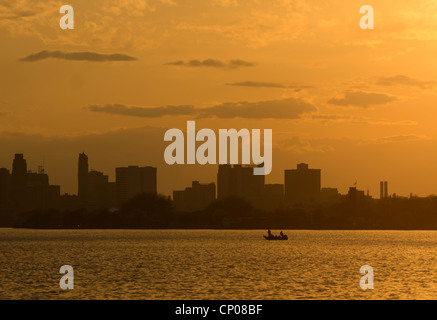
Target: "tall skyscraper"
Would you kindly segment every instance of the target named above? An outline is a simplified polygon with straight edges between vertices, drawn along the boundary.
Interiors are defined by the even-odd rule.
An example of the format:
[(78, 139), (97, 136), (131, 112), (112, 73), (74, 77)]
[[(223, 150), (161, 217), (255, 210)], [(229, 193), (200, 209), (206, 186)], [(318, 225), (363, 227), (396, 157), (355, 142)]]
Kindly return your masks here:
[(15, 154), (15, 157), (13, 161), (13, 168), (11, 178), (11, 189), (12, 193), (11, 195), (16, 205), (20, 204), (21, 206), (26, 198), (27, 184), (27, 164), (24, 158), (23, 154)]
[(110, 204), (110, 194), (108, 176), (103, 174), (102, 172), (94, 171), (89, 171), (87, 179), (87, 206), (104, 206)]
[(253, 170), (254, 166), (250, 165), (246, 166), (238, 165), (220, 165), (218, 170), (217, 179), (218, 200), (234, 196), (242, 197), (250, 201), (257, 200), (263, 195), (265, 183), (265, 176), (263, 175), (258, 176), (253, 174)]
[(86, 203), (88, 199), (87, 200), (88, 190), (88, 174), (89, 170), (88, 161), (88, 157), (85, 153), (81, 153), (80, 155), (79, 153), (78, 170), (78, 193), (79, 199), (82, 203)]
[(116, 179), (117, 199), (120, 204), (127, 201), (135, 196), (144, 193), (157, 194), (157, 168), (151, 167), (146, 167), (130, 166), (128, 167), (124, 167), (116, 168)]
[(297, 165), (297, 169), (289, 170), (285, 170), (285, 196), (286, 200), (289, 204), (308, 203), (316, 203), (320, 201), (321, 179), (321, 169), (309, 169), (307, 164), (302, 163)]

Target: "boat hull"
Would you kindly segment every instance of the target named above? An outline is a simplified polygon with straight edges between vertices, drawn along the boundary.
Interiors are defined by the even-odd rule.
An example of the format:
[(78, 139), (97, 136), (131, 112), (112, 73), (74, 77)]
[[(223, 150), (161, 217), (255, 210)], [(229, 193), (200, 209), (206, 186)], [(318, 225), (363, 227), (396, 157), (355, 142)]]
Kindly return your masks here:
[(265, 239), (271, 241), (284, 241), (288, 240), (288, 236), (281, 237), (277, 236), (276, 238), (276, 236), (270, 237), (264, 236)]

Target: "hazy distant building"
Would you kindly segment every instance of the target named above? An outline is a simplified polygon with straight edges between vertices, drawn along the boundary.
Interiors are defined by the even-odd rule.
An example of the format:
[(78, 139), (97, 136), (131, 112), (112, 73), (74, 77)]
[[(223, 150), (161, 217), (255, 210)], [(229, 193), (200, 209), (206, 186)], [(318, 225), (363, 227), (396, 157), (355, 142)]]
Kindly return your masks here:
[(116, 182), (109, 182), (108, 185), (108, 190), (109, 198), (108, 205), (111, 207), (116, 207), (118, 204), (117, 193)]
[(176, 205), (176, 202), (178, 207), (184, 206), (183, 205), (184, 199), (184, 195), (185, 191), (180, 190), (177, 190), (173, 191), (173, 201)]
[(65, 194), (60, 196), (60, 208), (63, 210), (78, 210), (83, 208), (83, 206), (80, 202), (79, 199), (80, 198), (76, 195)]
[(382, 180), (380, 183), (380, 199), (383, 199), (384, 195), (384, 185)]
[(292, 204), (297, 204), (301, 203), (306, 204), (311, 203), (315, 203), (320, 201), (321, 180), (321, 169), (309, 169), (307, 164), (302, 163), (297, 165), (297, 169), (289, 170), (285, 170), (285, 196), (287, 203)]
[(258, 176), (253, 174), (253, 170), (254, 166), (230, 165), (220, 165), (219, 168), (217, 178), (217, 190), (218, 199), (222, 199), (234, 196), (242, 197), (252, 202), (258, 200), (263, 195), (265, 182), (265, 175), (260, 175)]
[(45, 185), (49, 185), (49, 176), (42, 171), (35, 173), (31, 171), (30, 170), (27, 174), (27, 183), (28, 187), (39, 186)]
[(15, 154), (15, 157), (13, 161), (13, 168), (11, 178), (11, 194), (13, 201), (16, 206), (20, 206), (24, 205), (23, 199), (26, 199), (27, 183), (27, 164), (24, 158), (23, 154)]
[(359, 190), (355, 187), (350, 187), (347, 196), (349, 200), (354, 200), (352, 201), (358, 200), (362, 200), (366, 198), (366, 196), (364, 190)]
[(197, 181), (193, 181), (191, 187), (187, 188), (183, 191), (173, 191), (173, 198), (174, 204), (177, 209), (181, 211), (194, 211), (203, 209), (215, 201), (216, 197), (216, 187), (214, 183), (206, 184), (201, 184)]
[(88, 171), (89, 173), (88, 157), (85, 153), (81, 153), (80, 155), (79, 153), (78, 170), (78, 193), (79, 201), (83, 203), (87, 203), (88, 187)]
[(11, 176), (9, 170), (5, 168), (0, 168), (0, 206), (4, 206), (10, 203), (10, 196), (11, 180)]
[(388, 182), (386, 181), (381, 181), (380, 184), (380, 199), (388, 198)]
[(40, 170), (38, 173), (30, 172), (30, 170), (27, 174), (27, 206), (30, 208), (38, 208), (40, 209), (55, 208), (59, 207), (60, 195), (60, 186), (54, 186), (50, 185), (49, 180), (49, 176), (45, 174), (44, 169), (40, 168)]
[(110, 194), (108, 176), (103, 174), (102, 172), (94, 171), (89, 171), (87, 177), (87, 206), (104, 206), (108, 204)]
[(89, 171), (88, 156), (84, 153), (79, 154), (78, 169), (78, 199), (81, 207), (85, 207), (90, 209), (94, 209), (98, 207), (107, 207), (114, 206), (117, 204), (115, 188), (115, 182), (110, 183), (108, 176), (101, 172), (93, 170)]
[(151, 167), (146, 167), (130, 166), (128, 167), (124, 167), (116, 168), (116, 181), (117, 199), (120, 204), (127, 201), (137, 195), (142, 193), (157, 194), (157, 168)]
[(342, 197), (337, 188), (322, 188), (320, 194), (320, 202), (324, 204), (330, 204), (337, 203), (341, 201)]
[(217, 177), (217, 195), (218, 199), (222, 199), (225, 198), (230, 197), (232, 192), (231, 187), (231, 174), (232, 166), (230, 165), (219, 165)]
[(37, 173), (27, 170), (27, 163), (22, 154), (15, 154), (12, 166), (12, 174), (6, 169), (0, 169), (0, 207), (4, 207), (16, 212), (27, 210), (37, 209), (58, 208), (60, 197), (60, 186), (54, 186), (49, 184), (49, 176), (45, 174), (43, 166), (40, 166)]

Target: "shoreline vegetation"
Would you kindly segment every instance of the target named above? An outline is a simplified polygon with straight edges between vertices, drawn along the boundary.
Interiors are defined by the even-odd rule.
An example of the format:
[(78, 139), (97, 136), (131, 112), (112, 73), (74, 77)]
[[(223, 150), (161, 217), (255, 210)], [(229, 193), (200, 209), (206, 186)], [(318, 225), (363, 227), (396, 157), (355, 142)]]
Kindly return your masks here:
[(437, 230), (437, 197), (417, 198), (393, 198), (381, 200), (365, 199), (346, 199), (334, 204), (297, 205), (269, 211), (255, 208), (248, 202), (241, 198), (234, 197), (216, 201), (202, 210), (190, 212), (181, 212), (174, 209), (173, 202), (163, 195), (142, 194), (133, 198), (117, 209), (101, 208), (93, 210), (80, 209), (63, 211), (54, 209), (35, 210), (13, 215), (12, 224), (0, 226), (7, 227), (33, 229), (149, 229), (163, 229), (258, 230), (374, 230)]

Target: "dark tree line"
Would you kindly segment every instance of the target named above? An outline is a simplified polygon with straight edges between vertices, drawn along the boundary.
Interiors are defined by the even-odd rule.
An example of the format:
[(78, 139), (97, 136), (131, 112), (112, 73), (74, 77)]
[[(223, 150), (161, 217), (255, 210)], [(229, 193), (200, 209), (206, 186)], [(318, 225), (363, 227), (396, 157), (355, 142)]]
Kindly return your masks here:
[(205, 229), (355, 229), (420, 229), (437, 230), (437, 197), (405, 199), (399, 198), (381, 200), (374, 200), (369, 198), (359, 199), (345, 199), (339, 203), (327, 205), (298, 205), (290, 207), (285, 207), (272, 211), (265, 211), (257, 209), (241, 198), (230, 198), (216, 201), (203, 210), (194, 212), (179, 212), (174, 209), (172, 202), (162, 195), (143, 194), (135, 197), (114, 211), (107, 209), (88, 211), (84, 209), (69, 211), (45, 210), (35, 210), (18, 215), (15, 220), (15, 227), (22, 228), (67, 229), (192, 229), (200, 228)]

